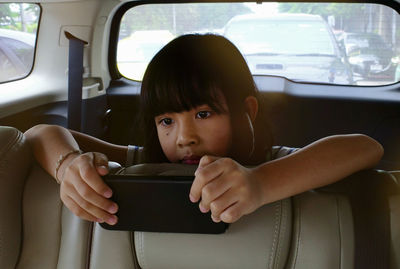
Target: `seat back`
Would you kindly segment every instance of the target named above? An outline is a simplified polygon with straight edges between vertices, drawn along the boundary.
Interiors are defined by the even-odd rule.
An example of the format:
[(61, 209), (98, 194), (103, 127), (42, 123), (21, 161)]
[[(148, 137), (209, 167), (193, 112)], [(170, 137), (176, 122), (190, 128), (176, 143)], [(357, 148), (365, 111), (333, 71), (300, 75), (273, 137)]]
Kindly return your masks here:
[(5, 269), (11, 268), (24, 269), (85, 268), (88, 261), (89, 240), (91, 235), (90, 223), (81, 220), (63, 207), (59, 195), (59, 184), (38, 165), (33, 160), (31, 151), (22, 133), (12, 127), (0, 127), (0, 212), (1, 216), (0, 227), (0, 268)]
[(31, 165), (31, 156), (29, 148), (26, 144), (22, 133), (13, 128), (7, 127), (0, 127), (0, 214), (1, 218), (0, 227), (0, 268), (14, 268), (18, 261), (22, 246), (22, 200), (25, 181)]

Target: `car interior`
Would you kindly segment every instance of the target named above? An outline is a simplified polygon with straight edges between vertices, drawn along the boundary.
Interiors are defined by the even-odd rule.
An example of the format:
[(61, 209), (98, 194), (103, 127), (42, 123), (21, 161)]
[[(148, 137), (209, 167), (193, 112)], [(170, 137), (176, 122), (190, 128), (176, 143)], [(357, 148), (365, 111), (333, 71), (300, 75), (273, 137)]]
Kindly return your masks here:
[[(398, 56), (400, 52), (400, 3), (395, 0), (318, 2), (222, 1), (94, 0), (0, 0), (0, 268), (62, 269), (67, 268), (226, 268), (347, 269), (400, 269), (400, 93)], [(232, 224), (222, 234), (207, 234), (108, 230), (96, 223), (80, 220), (62, 204), (57, 182), (38, 165), (24, 136), (25, 131), (38, 124), (53, 124), (74, 129), (118, 145), (142, 145), (145, 135), (138, 127), (139, 97), (142, 77), (148, 63), (161, 48), (175, 37), (189, 33), (228, 35), (239, 48), (249, 64), (256, 85), (261, 94), (264, 112), (274, 138), (274, 144), (301, 148), (323, 137), (338, 134), (358, 133), (368, 135), (381, 143), (384, 149), (383, 158), (376, 167), (353, 174), (339, 182), (266, 205)], [(356, 45), (346, 46), (339, 37), (344, 33), (377, 33), (387, 44), (383, 49), (391, 51), (391, 66), (388, 70), (373, 52)], [(152, 164), (149, 169), (161, 173), (174, 174), (174, 167)], [(374, 70), (375, 76), (363, 76), (359, 66)], [(273, 33), (277, 44), (267, 43)], [(280, 31), (270, 29), (284, 24)], [(131, 174), (142, 172), (127, 170)]]

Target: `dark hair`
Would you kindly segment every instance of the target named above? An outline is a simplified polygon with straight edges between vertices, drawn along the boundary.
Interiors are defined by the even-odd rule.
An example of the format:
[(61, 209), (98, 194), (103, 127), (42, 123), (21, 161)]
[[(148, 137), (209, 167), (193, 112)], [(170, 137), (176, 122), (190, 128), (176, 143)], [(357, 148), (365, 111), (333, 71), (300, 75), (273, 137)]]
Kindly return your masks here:
[[(169, 43), (155, 55), (149, 64), (143, 78), (141, 92), (141, 119), (144, 133), (146, 136), (144, 144), (145, 162), (161, 162), (168, 161), (161, 149), (154, 120), (155, 116), (168, 112), (176, 112), (187, 111), (200, 105), (207, 104), (219, 114), (224, 111), (218, 98), (222, 92), (226, 100), (230, 115), (233, 131), (233, 149), (229, 156), (240, 162), (249, 164), (265, 161), (265, 148), (272, 146), (271, 135), (267, 133), (266, 124), (261, 109), (263, 105), (259, 105), (259, 112), (254, 125), (256, 153), (250, 161), (249, 157), (249, 150), (252, 146), (252, 137), (245, 112), (244, 100), (249, 96), (255, 96), (260, 103), (258, 92), (249, 69), (243, 57), (237, 48), (229, 41), (221, 36), (209, 34), (203, 35), (191, 34), (178, 37)], [(263, 160), (258, 160), (260, 154), (264, 154)]]

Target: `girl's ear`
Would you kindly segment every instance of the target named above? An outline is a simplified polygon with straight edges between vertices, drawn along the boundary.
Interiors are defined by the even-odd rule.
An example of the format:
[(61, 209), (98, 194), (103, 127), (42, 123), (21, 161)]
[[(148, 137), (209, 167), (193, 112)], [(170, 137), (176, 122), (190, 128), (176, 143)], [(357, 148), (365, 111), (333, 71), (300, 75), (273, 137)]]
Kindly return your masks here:
[(257, 99), (253, 96), (248, 96), (244, 101), (245, 108), (246, 112), (249, 116), (252, 122), (254, 123), (255, 120), (258, 112), (258, 103)]

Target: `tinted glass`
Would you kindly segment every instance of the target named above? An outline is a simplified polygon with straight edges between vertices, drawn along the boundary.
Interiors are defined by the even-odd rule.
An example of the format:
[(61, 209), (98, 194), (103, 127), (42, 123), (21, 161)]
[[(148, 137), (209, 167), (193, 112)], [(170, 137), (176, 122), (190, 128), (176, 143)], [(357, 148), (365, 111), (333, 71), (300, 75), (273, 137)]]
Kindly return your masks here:
[[(285, 54), (305, 54), (318, 52), (318, 53), (335, 55), (335, 48), (330, 38), (332, 38), (326, 28), (327, 26), (321, 21), (305, 21), (301, 23), (294, 21), (270, 21), (259, 19), (258, 21), (251, 18), (247, 21), (242, 21), (234, 22), (227, 26), (223, 34), (232, 41), (241, 49), (244, 54), (255, 53), (259, 52)], [(254, 46), (259, 46), (259, 50), (251, 51)], [(295, 41), (296, 46), (292, 45)]]
[(34, 55), (37, 29), (38, 25), (40, 10), (39, 6), (35, 4), (19, 3), (0, 3), (0, 83), (18, 79), (25, 77), (29, 74), (32, 68)]
[(240, 50), (244, 56), (253, 75), (265, 76), (282, 76), (294, 81), (350, 85), (385, 85), (400, 81), (400, 71), (398, 67), (400, 47), (400, 23), (399, 14), (388, 6), (373, 4), (339, 3), (265, 3), (261, 4), (245, 3), (203, 3), (201, 4), (157, 4), (137, 6), (127, 11), (122, 18), (117, 53), (117, 65), (121, 74), (129, 79), (141, 80), (148, 63), (158, 50), (175, 37), (188, 33), (211, 33), (223, 35), (232, 41)]

